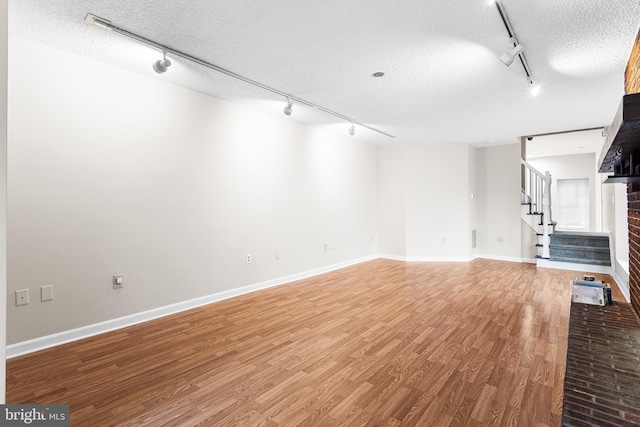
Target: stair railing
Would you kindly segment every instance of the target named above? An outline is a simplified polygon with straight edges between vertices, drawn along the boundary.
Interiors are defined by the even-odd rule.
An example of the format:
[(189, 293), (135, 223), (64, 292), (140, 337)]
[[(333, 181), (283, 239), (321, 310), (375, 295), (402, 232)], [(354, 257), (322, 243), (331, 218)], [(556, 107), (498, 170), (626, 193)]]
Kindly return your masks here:
[(544, 175), (524, 160), (521, 160), (524, 170), (524, 176), (523, 189), (526, 197), (531, 205), (532, 213), (542, 214), (541, 219), (543, 228), (542, 243), (542, 258), (549, 258), (550, 231), (549, 228), (551, 224), (551, 174), (547, 170)]

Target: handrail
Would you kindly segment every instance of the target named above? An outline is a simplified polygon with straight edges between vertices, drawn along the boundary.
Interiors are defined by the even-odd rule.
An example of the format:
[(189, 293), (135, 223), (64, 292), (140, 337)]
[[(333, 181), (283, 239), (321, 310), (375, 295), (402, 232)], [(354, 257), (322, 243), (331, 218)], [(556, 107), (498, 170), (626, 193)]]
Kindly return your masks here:
[(525, 165), (526, 167), (537, 175), (541, 177), (541, 178), (545, 178), (545, 174), (544, 174), (540, 172), (536, 169), (529, 163), (522, 159), (521, 160), (521, 164)]
[(523, 188), (524, 193), (527, 198), (527, 203), (531, 203), (531, 213), (540, 214), (542, 227), (542, 257), (548, 259), (550, 255), (549, 245), (550, 243), (550, 232), (549, 228), (552, 223), (551, 216), (551, 175), (548, 171), (543, 174), (537, 170), (523, 159), (520, 160), (525, 169), (523, 176), (524, 177)]

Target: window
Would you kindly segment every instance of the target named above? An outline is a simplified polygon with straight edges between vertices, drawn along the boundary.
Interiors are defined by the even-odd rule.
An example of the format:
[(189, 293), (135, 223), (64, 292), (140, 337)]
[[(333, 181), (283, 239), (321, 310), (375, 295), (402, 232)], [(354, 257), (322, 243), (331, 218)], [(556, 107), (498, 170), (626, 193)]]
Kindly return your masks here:
[(557, 180), (557, 213), (558, 223), (556, 228), (560, 231), (590, 231), (589, 214), (589, 178), (582, 179), (561, 179)]

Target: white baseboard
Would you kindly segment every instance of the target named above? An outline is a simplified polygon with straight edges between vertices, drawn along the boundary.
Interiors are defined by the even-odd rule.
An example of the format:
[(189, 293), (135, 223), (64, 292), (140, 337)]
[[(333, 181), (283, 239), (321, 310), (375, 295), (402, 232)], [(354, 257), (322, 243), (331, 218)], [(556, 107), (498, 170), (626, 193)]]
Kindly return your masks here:
[(629, 282), (628, 284), (629, 277), (629, 273), (625, 267), (617, 260), (615, 260), (615, 268), (613, 272), (612, 276), (618, 287), (628, 303), (630, 303), (630, 299)]
[[(529, 262), (529, 261), (523, 258), (519, 257), (512, 257), (497, 255), (482, 254), (478, 254), (477, 257), (478, 258), (495, 260), (520, 263)], [(532, 262), (535, 263), (535, 261)]]
[(407, 262), (468, 262), (476, 258), (474, 257), (433, 257), (411, 256), (398, 256), (394, 255), (380, 254), (378, 258)]
[(378, 258), (389, 259), (387, 260), (404, 261), (402, 262), (407, 261), (406, 258), (407, 257), (394, 255), (383, 254), (378, 254)]
[(284, 284), (318, 275), (368, 261), (379, 258), (378, 254), (368, 256), (315, 269), (263, 282), (213, 294), (173, 304), (134, 314), (45, 336), (9, 345), (6, 348), (6, 358), (9, 359), (93, 336), (134, 325), (230, 298)]
[(380, 254), (379, 258), (408, 262), (468, 262), (479, 258), (482, 259), (489, 259), (502, 261), (524, 263), (522, 262), (535, 263), (536, 259), (525, 259), (517, 257), (511, 257), (496, 255), (480, 254), (476, 254), (466, 257), (433, 257), (411, 256), (400, 256), (384, 254)]
[(556, 269), (577, 271), (582, 272), (591, 273), (612, 274), (612, 268), (609, 266), (603, 266), (586, 264), (572, 263), (553, 261), (546, 259), (537, 259), (537, 266), (540, 267)]

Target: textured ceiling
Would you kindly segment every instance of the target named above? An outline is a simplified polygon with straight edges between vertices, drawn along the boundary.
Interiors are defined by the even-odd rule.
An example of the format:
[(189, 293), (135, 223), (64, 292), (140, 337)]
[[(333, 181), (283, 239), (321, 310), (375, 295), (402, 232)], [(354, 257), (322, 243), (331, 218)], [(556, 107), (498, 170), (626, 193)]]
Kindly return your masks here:
[[(359, 128), (355, 137), (374, 143), (506, 143), (523, 136), (610, 125), (623, 93), (623, 74), (640, 22), (640, 0), (501, 0), (524, 51), (534, 79), (542, 88), (537, 96), (532, 98), (523, 69), (517, 61), (508, 68), (497, 59), (512, 46), (495, 6), (484, 0), (428, 1), (300, 0), (251, 1), (247, 0), (168, 0), (146, 1), (116, 0), (9, 0), (9, 26), (10, 34), (280, 115), (285, 104), (284, 99), (176, 57), (171, 58), (174, 64), (166, 74), (156, 75), (150, 65), (161, 56), (154, 50), (107, 31), (83, 23), (86, 13), (97, 15), (122, 28), (378, 128), (397, 136), (394, 140)], [(321, 112), (295, 105), (291, 119), (345, 133), (349, 125)], [(379, 70), (386, 73), (381, 79), (370, 76)]]

